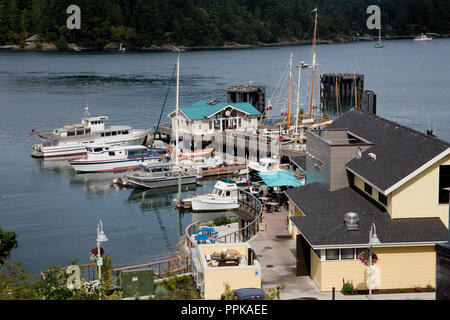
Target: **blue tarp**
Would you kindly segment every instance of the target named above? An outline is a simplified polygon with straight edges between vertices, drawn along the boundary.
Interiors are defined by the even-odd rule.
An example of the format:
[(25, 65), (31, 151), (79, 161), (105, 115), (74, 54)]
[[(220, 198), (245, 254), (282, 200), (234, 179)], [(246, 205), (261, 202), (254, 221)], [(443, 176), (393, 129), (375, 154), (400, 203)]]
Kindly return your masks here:
[(297, 179), (293, 173), (287, 171), (279, 170), (275, 170), (277, 171), (260, 172), (258, 173), (264, 182), (268, 187), (294, 186), (302, 186), (303, 184)]

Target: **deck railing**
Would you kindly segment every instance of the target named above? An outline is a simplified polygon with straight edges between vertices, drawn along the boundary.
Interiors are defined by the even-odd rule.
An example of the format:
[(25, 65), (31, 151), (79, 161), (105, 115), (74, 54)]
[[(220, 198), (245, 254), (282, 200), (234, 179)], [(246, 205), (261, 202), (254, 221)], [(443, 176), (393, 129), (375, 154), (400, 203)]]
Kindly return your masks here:
[(222, 242), (226, 243), (235, 242), (245, 242), (249, 240), (254, 236), (255, 236), (259, 229), (259, 225), (262, 220), (262, 216), (263, 208), (261, 203), (258, 198), (249, 192), (243, 190), (239, 190), (239, 210), (247, 213), (253, 216), (253, 220), (250, 223), (244, 222), (244, 226), (236, 231), (214, 238), (215, 242)]

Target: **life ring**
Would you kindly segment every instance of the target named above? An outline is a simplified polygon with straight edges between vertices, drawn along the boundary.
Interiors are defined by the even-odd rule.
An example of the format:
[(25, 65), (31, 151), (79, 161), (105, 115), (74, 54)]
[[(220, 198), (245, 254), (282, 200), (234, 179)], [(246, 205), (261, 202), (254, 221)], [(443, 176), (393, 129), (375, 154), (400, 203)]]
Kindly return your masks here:
[(165, 173), (165, 176), (168, 177), (172, 176), (172, 172), (169, 172)]

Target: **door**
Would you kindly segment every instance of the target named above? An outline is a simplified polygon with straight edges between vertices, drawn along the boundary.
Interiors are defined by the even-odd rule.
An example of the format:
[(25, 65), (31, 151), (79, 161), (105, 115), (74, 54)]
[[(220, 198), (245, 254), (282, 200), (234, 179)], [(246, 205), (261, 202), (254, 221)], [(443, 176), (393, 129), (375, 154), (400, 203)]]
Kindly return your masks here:
[(310, 267), (311, 263), (310, 258), (310, 246), (301, 234), (299, 234), (296, 238), (296, 276), (303, 276), (310, 275)]

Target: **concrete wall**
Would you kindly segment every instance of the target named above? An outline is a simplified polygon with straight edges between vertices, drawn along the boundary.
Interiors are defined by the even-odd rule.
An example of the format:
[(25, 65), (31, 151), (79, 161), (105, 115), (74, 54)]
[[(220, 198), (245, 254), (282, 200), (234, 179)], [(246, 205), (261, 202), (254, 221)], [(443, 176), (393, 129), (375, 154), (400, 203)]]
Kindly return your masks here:
[(215, 244), (199, 245), (198, 256), (202, 266), (204, 283), (204, 299), (220, 299), (225, 289), (224, 284), (228, 283), (232, 289), (247, 288), (261, 288), (261, 267), (258, 261), (254, 260), (252, 265), (229, 266), (223, 267), (208, 267), (205, 257), (205, 254), (211, 254), (216, 251), (220, 251), (224, 249), (234, 249), (246, 257), (246, 261), (248, 264), (247, 254), (250, 247), (247, 243), (235, 243), (231, 244)]
[[(428, 285), (435, 286), (436, 274), (436, 254), (433, 246), (416, 246), (414, 247), (393, 247), (373, 248), (380, 261), (374, 265), (379, 268), (380, 289), (414, 288), (418, 286), (425, 287)], [(368, 268), (358, 260), (319, 261), (315, 255), (311, 253), (311, 267), (312, 272), (311, 276), (321, 291), (331, 291), (334, 286), (339, 292), (342, 288), (343, 280), (352, 282), (355, 289), (367, 290)], [(377, 271), (373, 270), (374, 278)]]
[(439, 165), (450, 165), (450, 155), (430, 167), (392, 192), (391, 201), (392, 199), (392, 205), (390, 213), (393, 218), (439, 217), (448, 229), (448, 204), (439, 204), (438, 201), (439, 175)]

